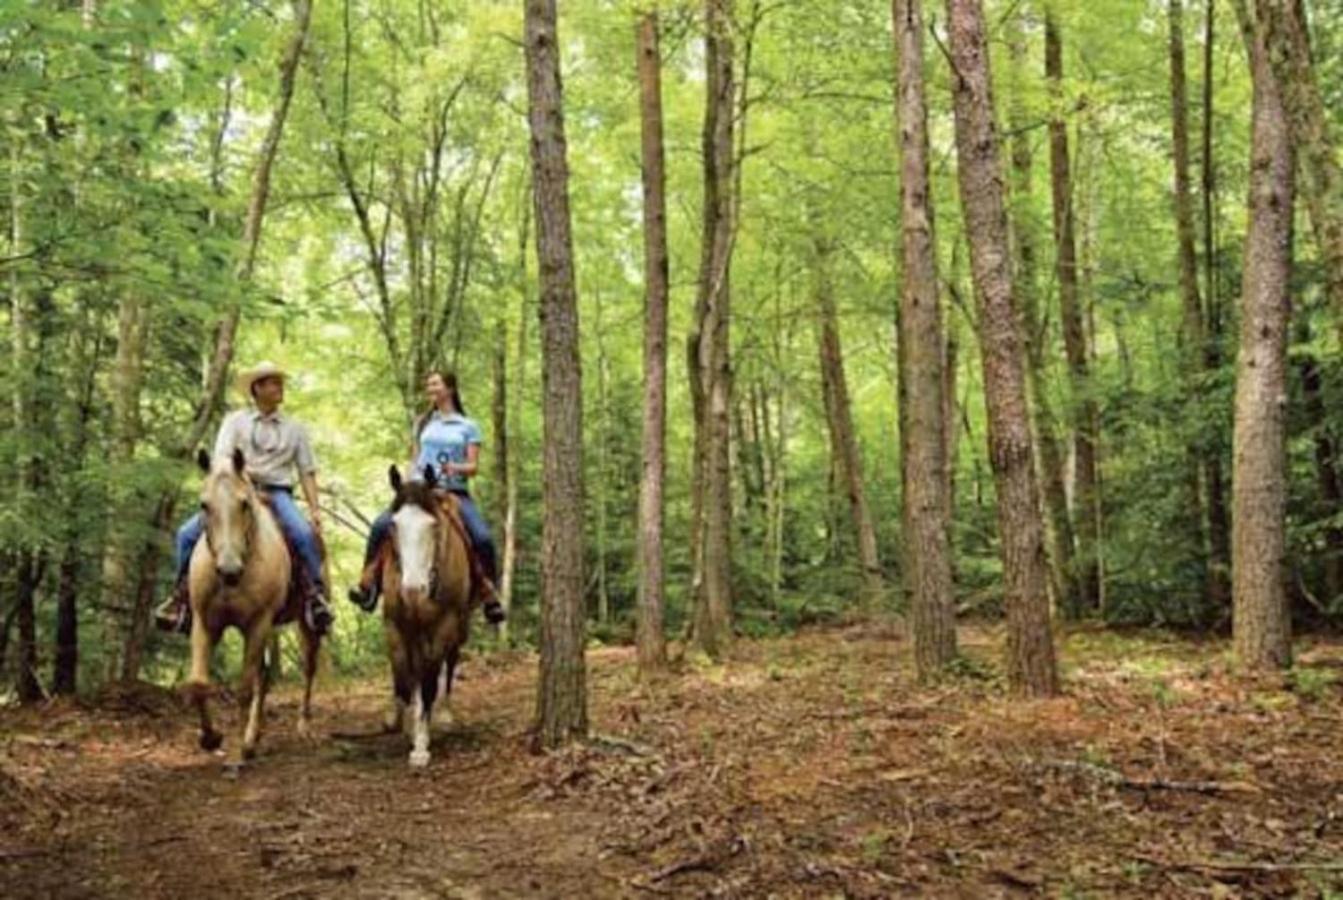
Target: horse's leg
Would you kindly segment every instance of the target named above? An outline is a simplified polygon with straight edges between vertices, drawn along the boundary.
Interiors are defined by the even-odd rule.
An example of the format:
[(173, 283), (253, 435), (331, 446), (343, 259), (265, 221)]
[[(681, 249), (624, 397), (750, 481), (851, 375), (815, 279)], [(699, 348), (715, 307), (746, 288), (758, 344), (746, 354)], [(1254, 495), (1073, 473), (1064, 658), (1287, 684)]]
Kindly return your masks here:
[(239, 692), (240, 712), (244, 712), (246, 720), (240, 751), (240, 761), (246, 761), (254, 756), (262, 725), (265, 694), (265, 680), (262, 676), (263, 657), (271, 629), (271, 615), (264, 615), (246, 632), (242, 674)]
[(386, 637), (393, 680), (391, 700), (383, 722), (384, 733), (395, 733), (401, 731), (403, 726), (405, 710), (410, 700), (411, 689), (408, 671), (408, 660), (404, 644), (396, 627), (388, 623), (386, 627)]
[(430, 726), (433, 708), (438, 691), (438, 683), (441, 665), (425, 666), (418, 687), (413, 739), (413, 748), (409, 758), (409, 765), (418, 768), (427, 766), (430, 760)]
[(301, 647), (304, 679), (304, 690), (298, 726), (299, 735), (306, 739), (311, 738), (311, 695), (318, 664), (320, 645), (320, 638), (310, 632), (304, 623), (300, 622), (298, 627)]
[(218, 638), (218, 633), (212, 634), (207, 628), (204, 616), (200, 610), (195, 610), (192, 620), (190, 674), (186, 688), (188, 698), (197, 710), (200, 726), (199, 745), (203, 750), (212, 751), (220, 747), (223, 741), (223, 735), (213, 728), (208, 702), (211, 691), (209, 661), (214, 645)]
[(455, 720), (450, 702), (451, 698), (451, 681), (452, 677), (450, 664), (446, 659), (444, 665), (440, 667), (437, 682), (439, 701), (437, 705), (435, 723), (442, 728), (449, 728), (455, 724)]
[(453, 724), (455, 720), (451, 712), (452, 690), (456, 667), (460, 658), (460, 645), (449, 645), (446, 651), (442, 668), (441, 687), (441, 706), (448, 711), (440, 717), (449, 725)]

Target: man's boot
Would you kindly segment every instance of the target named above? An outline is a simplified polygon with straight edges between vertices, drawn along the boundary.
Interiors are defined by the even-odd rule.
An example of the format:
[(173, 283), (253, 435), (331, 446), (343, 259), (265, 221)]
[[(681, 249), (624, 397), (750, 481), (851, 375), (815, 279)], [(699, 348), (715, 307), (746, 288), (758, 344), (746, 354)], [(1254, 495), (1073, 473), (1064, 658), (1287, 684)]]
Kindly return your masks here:
[(186, 578), (179, 578), (171, 594), (156, 610), (154, 616), (155, 625), (159, 630), (169, 633), (190, 634), (192, 614), (189, 601), (188, 582)]
[(319, 637), (327, 634), (334, 622), (334, 615), (327, 601), (323, 590), (320, 585), (313, 585), (311, 590), (307, 591), (304, 607), (305, 620), (310, 630)]

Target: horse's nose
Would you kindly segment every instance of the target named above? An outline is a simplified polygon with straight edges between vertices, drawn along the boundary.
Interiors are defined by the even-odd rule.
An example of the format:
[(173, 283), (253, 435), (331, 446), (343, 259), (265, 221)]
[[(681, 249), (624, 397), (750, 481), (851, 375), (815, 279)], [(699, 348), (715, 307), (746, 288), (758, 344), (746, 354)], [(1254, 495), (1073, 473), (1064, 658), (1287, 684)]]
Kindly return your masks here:
[(221, 579), (227, 586), (234, 587), (241, 581), (242, 573), (241, 567), (235, 568), (231, 567), (227, 568), (219, 567), (218, 572)]
[(426, 593), (425, 586), (420, 584), (412, 585), (402, 584), (402, 593), (409, 602), (417, 603), (423, 600)]

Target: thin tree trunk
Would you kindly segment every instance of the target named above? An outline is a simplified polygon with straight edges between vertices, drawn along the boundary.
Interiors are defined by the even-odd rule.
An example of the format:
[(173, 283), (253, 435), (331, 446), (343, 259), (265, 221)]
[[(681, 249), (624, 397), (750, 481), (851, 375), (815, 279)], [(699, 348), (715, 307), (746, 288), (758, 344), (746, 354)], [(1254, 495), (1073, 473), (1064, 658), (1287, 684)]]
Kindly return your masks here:
[(577, 302), (575, 284), (555, 0), (525, 0), (525, 34), (537, 255), (540, 270), (544, 414), (542, 603), (540, 643), (541, 659), (534, 741), (539, 748), (554, 748), (586, 735), (588, 727), (584, 650), (583, 565), (582, 393)]
[[(503, 549), (501, 568), (500, 601), (506, 614), (511, 613), (518, 554), (518, 502), (522, 452), (522, 401), (525, 384), (526, 363), (529, 353), (527, 324), (529, 320), (528, 300), (530, 287), (527, 262), (532, 203), (529, 196), (522, 205), (518, 245), (519, 313), (516, 349), (515, 383), (512, 400), (513, 407), (509, 417), (515, 430), (510, 443)], [(500, 636), (507, 641), (509, 617), (500, 627)], [(526, 193), (532, 193), (529, 185)]]
[(641, 15), (636, 26), (636, 59), (640, 85), (644, 245), (645, 309), (643, 362), (644, 385), (638, 545), (639, 573), (637, 636), (639, 668), (647, 674), (666, 665), (663, 536), (664, 521), (663, 498), (665, 473), (666, 381), (669, 284), (669, 261), (666, 228), (665, 170), (661, 96), (658, 12), (654, 9)]
[[(1205, 343), (1204, 362), (1206, 371), (1217, 372), (1221, 366), (1223, 319), (1222, 311), (1223, 301), (1218, 279), (1216, 228), (1216, 162), (1213, 145), (1215, 14), (1215, 0), (1207, 0), (1203, 57), (1201, 160), (1205, 289)], [(1215, 611), (1229, 611), (1231, 604), (1231, 573), (1230, 524), (1222, 459), (1223, 442), (1222, 429), (1216, 428), (1210, 446), (1205, 452), (1204, 480), (1206, 491), (1208, 519), (1209, 563), (1206, 590), (1209, 608)]]
[(907, 411), (901, 420), (903, 524), (906, 549), (903, 581), (909, 593), (916, 668), (921, 679), (933, 679), (957, 656), (950, 542), (951, 511), (947, 454), (946, 353), (937, 272), (933, 198), (929, 176), (929, 144), (923, 68), (923, 20), (920, 0), (893, 0), (892, 9), (897, 65), (897, 114), (901, 178), (902, 264), (903, 279), (899, 320), (900, 380)]
[(989, 426), (989, 453), (997, 489), (998, 522), (1004, 573), (1004, 596), (1008, 622), (1007, 671), (1010, 689), (1018, 695), (1046, 696), (1058, 693), (1059, 685), (1050, 622), (1042, 525), (1027, 402), (1022, 349), (1014, 302), (1007, 225), (984, 20), (980, 0), (947, 0), (959, 181), (976, 292)]
[[(1168, 0), (1170, 82), (1174, 176), (1173, 185), (1182, 304), (1181, 337), (1183, 343), (1181, 357), (1183, 373), (1190, 392), (1186, 399), (1192, 413), (1198, 397), (1194, 388), (1195, 376), (1203, 367), (1205, 338), (1196, 249), (1196, 228), (1189, 165), (1189, 145), (1183, 15), (1183, 0)], [(1200, 482), (1201, 456), (1195, 439), (1186, 449), (1187, 467), (1186, 479), (1188, 492), (1187, 509), (1195, 528), (1194, 540), (1202, 552), (1203, 547), (1202, 525), (1204, 520), (1202, 489)]]
[(604, 334), (603, 304), (600, 290), (595, 290), (594, 296), (598, 378), (597, 465), (598, 482), (595, 489), (596, 517), (596, 559), (597, 621), (604, 625), (610, 621), (610, 606), (608, 576), (608, 519), (609, 437), (609, 363)]
[(1026, 119), (1024, 77), (1027, 51), (1020, 13), (1009, 20), (1008, 45), (1011, 56), (1012, 92), (1008, 114), (1012, 179), (1011, 227), (1015, 240), (1016, 280), (1029, 373), (1028, 389), (1032, 405), (1040, 475), (1042, 479), (1050, 547), (1051, 583), (1055, 600), (1064, 609), (1077, 609), (1081, 603), (1074, 548), (1075, 541), (1064, 478), (1064, 456), (1058, 441), (1057, 424), (1046, 386), (1047, 317), (1041, 307), (1037, 271), (1038, 248), (1033, 208), (1031, 136)]
[(1284, 582), (1286, 547), (1286, 456), (1285, 425), (1287, 401), (1286, 352), (1289, 327), (1294, 154), (1279, 88), (1265, 48), (1263, 21), (1253, 21), (1241, 2), (1237, 4), (1251, 58), (1253, 87), (1249, 211), (1244, 259), (1240, 347), (1237, 359), (1234, 442), (1232, 538), (1233, 644), (1237, 663), (1246, 670), (1285, 668), (1291, 661), (1291, 626)]
[(1090, 381), (1085, 335), (1078, 289), (1075, 234), (1075, 214), (1066, 122), (1057, 112), (1063, 74), (1061, 36), (1051, 8), (1047, 7), (1045, 22), (1046, 74), (1055, 97), (1056, 114), (1050, 121), (1051, 188), (1056, 252), (1056, 278), (1059, 286), (1060, 316), (1071, 383), (1074, 426), (1074, 501), (1077, 543), (1076, 575), (1079, 605), (1067, 611), (1075, 617), (1099, 610), (1099, 579), (1100, 517), (1096, 459), (1098, 435), (1098, 415)]
[(694, 643), (711, 658), (721, 658), (731, 642), (731, 512), (730, 445), (731, 374), (729, 357), (730, 269), (734, 229), (734, 133), (735, 95), (733, 69), (732, 0), (706, 0), (706, 108), (703, 131), (704, 198), (701, 266), (694, 335), (695, 371), (699, 381), (700, 413), (696, 420), (697, 443), (700, 447), (698, 487), (702, 521), (699, 525), (701, 580), (695, 599)]
[[(814, 260), (816, 268), (817, 332), (820, 369), (826, 398), (832, 457), (840, 483), (846, 495), (856, 537), (863, 587), (863, 607), (870, 616), (881, 608), (885, 589), (878, 553), (875, 527), (868, 506), (864, 484), (863, 464), (853, 421), (830, 271), (833, 248), (824, 237), (814, 238)], [(941, 338), (938, 328), (936, 360), (929, 377), (936, 375), (940, 392)], [(936, 306), (936, 281), (930, 286)], [(933, 395), (940, 407), (940, 393), (936, 390)], [(942, 436), (939, 428), (935, 438), (941, 443)], [(937, 476), (942, 478), (942, 469), (937, 469)]]
[[(250, 283), (254, 274), (266, 208), (269, 199), (271, 175), (277, 157), (294, 91), (297, 72), (311, 19), (312, 0), (294, 0), (293, 32), (279, 66), (279, 93), (271, 119), (259, 150), (242, 235), (242, 251), (235, 275), (240, 291)], [(153, 597), (153, 573), (145, 571), (152, 565), (155, 569), (161, 552), (158, 537), (171, 528), (176, 508), (176, 489), (161, 494), (152, 518), (154, 534), (142, 552), (139, 565), (139, 586), (126, 625), (120, 671), (122, 680), (134, 680), (138, 676), (149, 624), (149, 613)], [(181, 442), (172, 449), (172, 455), (179, 460), (187, 460), (202, 441), (222, 402), (228, 371), (234, 355), (236, 334), (241, 315), (241, 304), (231, 303), (216, 327), (213, 346), (203, 385), (192, 420)]]
[[(1343, 510), (1343, 482), (1338, 473), (1337, 442), (1329, 421), (1323, 390), (1323, 378), (1318, 361), (1312, 353), (1303, 353), (1299, 358), (1298, 366), (1303, 390), (1303, 411), (1313, 433), (1314, 454), (1319, 495), (1319, 517), (1334, 522)], [(1332, 523), (1324, 528), (1324, 594), (1330, 604), (1343, 594), (1343, 527)], [(1298, 345), (1310, 342), (1310, 327), (1304, 317), (1299, 324)]]

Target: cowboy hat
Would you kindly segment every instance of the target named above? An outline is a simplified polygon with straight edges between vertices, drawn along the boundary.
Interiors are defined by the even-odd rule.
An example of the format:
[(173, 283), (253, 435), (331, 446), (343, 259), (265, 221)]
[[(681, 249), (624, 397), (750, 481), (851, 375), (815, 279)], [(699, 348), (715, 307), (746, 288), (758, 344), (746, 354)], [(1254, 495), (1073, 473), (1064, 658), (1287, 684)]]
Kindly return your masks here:
[(235, 380), (235, 386), (238, 391), (250, 399), (252, 395), (252, 387), (257, 381), (267, 378), (276, 377), (282, 380), (287, 379), (287, 373), (271, 361), (265, 361), (239, 373)]

